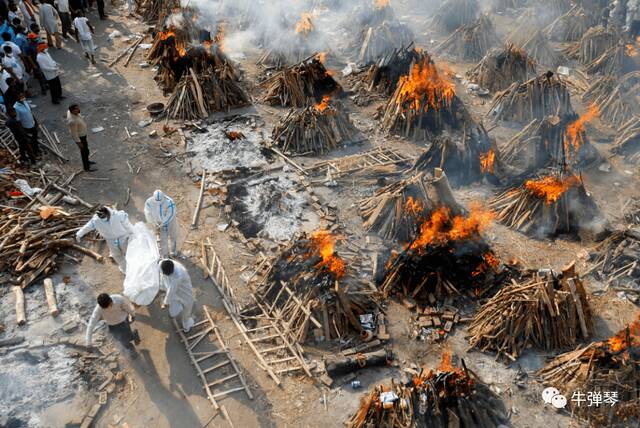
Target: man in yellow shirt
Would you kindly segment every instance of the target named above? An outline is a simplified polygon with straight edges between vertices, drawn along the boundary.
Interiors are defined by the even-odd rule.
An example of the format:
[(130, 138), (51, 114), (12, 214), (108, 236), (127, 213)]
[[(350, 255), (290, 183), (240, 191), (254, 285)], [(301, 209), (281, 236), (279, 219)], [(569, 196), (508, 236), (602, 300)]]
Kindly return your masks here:
[(75, 143), (79, 147), (83, 165), (84, 171), (94, 171), (95, 168), (91, 169), (91, 165), (96, 163), (89, 160), (90, 151), (89, 153), (87, 138), (87, 127), (86, 123), (80, 114), (80, 107), (76, 104), (72, 104), (67, 113), (67, 122), (70, 132)]

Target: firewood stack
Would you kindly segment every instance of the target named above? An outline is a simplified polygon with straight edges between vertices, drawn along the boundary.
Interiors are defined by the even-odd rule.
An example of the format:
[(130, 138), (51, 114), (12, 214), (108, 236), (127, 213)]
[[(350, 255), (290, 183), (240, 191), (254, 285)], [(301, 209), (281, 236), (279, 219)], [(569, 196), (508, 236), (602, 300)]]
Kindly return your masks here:
[(343, 143), (354, 140), (360, 132), (352, 123), (347, 113), (338, 106), (331, 105), (330, 97), (326, 96), (319, 104), (301, 109), (292, 109), (274, 128), (272, 134), (272, 142), (286, 153), (299, 154), (307, 153), (322, 154), (339, 147)]
[(566, 53), (571, 57), (577, 59), (580, 64), (585, 65), (595, 60), (616, 44), (619, 38), (614, 31), (610, 29), (605, 29), (602, 25), (598, 25), (591, 28), (584, 34), (580, 40), (575, 42), (566, 49)]
[(444, 54), (462, 61), (479, 61), (493, 46), (498, 45), (500, 41), (495, 31), (494, 25), (488, 15), (482, 14), (478, 20), (472, 23), (461, 26), (451, 35), (439, 45), (435, 48), (434, 53), (439, 54)]
[[(12, 204), (16, 209), (5, 208), (0, 225), (0, 270), (8, 274), (7, 282), (25, 288), (43, 276), (48, 275), (55, 271), (63, 260), (80, 261), (71, 255), (68, 250), (73, 250), (101, 261), (103, 257), (75, 242), (75, 232), (91, 218), (96, 207), (84, 201), (72, 192), (68, 184), (74, 176), (63, 181), (41, 170), (38, 172), (0, 175), (0, 187), (10, 189), (8, 202), (3, 201), (3, 205)], [(40, 192), (30, 196), (19, 191), (13, 181), (18, 178), (26, 181), (33, 187), (42, 188)]]
[(260, 87), (264, 90), (265, 94), (262, 100), (266, 103), (286, 107), (305, 107), (321, 101), (324, 96), (337, 94), (341, 92), (342, 88), (333, 78), (319, 59), (314, 57), (305, 60), (298, 64), (290, 67), (285, 67), (270, 78), (261, 83)]
[(566, 64), (567, 59), (563, 54), (558, 52), (550, 45), (548, 40), (541, 31), (536, 31), (534, 35), (530, 38), (522, 45), (522, 49), (526, 52), (529, 57), (535, 61), (537, 65), (542, 66), (550, 67), (554, 69), (560, 65)]
[(589, 63), (584, 66), (584, 70), (591, 75), (608, 75), (620, 76), (632, 71), (638, 70), (639, 66), (638, 61), (638, 52), (635, 44), (619, 42), (607, 50), (601, 55)]
[(147, 60), (153, 65), (158, 67), (154, 78), (163, 89), (167, 92), (172, 91), (175, 86), (179, 81), (188, 61), (187, 54), (187, 47), (191, 41), (191, 37), (188, 31), (183, 28), (170, 27), (164, 31), (160, 31), (156, 33), (151, 47), (147, 55)]
[(497, 196), (490, 202), (489, 207), (495, 212), (497, 221), (520, 232), (537, 237), (552, 237), (561, 234), (578, 234), (586, 238), (592, 238), (604, 231), (605, 221), (596, 204), (586, 190), (581, 178), (571, 173), (565, 173), (554, 170), (550, 174), (527, 180), (519, 187), (510, 189)]
[(487, 116), (496, 121), (511, 121), (528, 123), (535, 119), (541, 120), (548, 116), (571, 117), (575, 115), (571, 102), (570, 93), (565, 83), (551, 72), (545, 74), (529, 80), (523, 83), (516, 82), (494, 97)]
[[(263, 283), (259, 285), (254, 294), (259, 305), (265, 305), (284, 320), (289, 327), (288, 332), (293, 341), (303, 344), (308, 336), (309, 329), (324, 328), (325, 339), (329, 340), (355, 333), (359, 334), (364, 330), (359, 320), (359, 315), (375, 313), (377, 307), (375, 293), (352, 278), (345, 260), (341, 258), (335, 250), (338, 238), (325, 230), (318, 230), (309, 236), (303, 235), (288, 246), (271, 266)], [(250, 307), (243, 312), (251, 313)]]
[[(267, 68), (279, 70), (289, 65), (297, 64), (313, 54), (313, 50), (310, 45), (309, 41), (314, 39), (317, 34), (315, 26), (312, 19), (312, 14), (308, 13), (303, 13), (298, 21), (295, 25), (295, 31), (287, 31), (277, 39), (269, 43), (269, 48), (265, 50), (258, 60), (257, 65)], [(270, 34), (265, 37), (270, 37)]]
[(484, 352), (488, 351), (495, 352), (496, 356), (515, 361), (523, 351), (532, 347), (549, 352), (576, 346), (579, 342), (590, 339), (593, 329), (593, 319), (584, 287), (572, 264), (556, 276), (552, 271), (527, 273), (524, 278), (510, 286), (503, 288), (480, 308), (468, 329), (470, 345)]
[(397, 21), (386, 21), (376, 26), (368, 27), (363, 29), (358, 37), (359, 53), (357, 59), (360, 64), (371, 64), (376, 62), (391, 54), (397, 49), (407, 46), (413, 42), (414, 36), (412, 31), (405, 25)]
[(155, 24), (163, 21), (166, 16), (172, 15), (173, 11), (180, 8), (180, 2), (176, 0), (143, 0), (136, 3), (137, 7), (136, 12), (141, 15), (144, 21), (148, 23)]
[(561, 42), (572, 42), (578, 40), (596, 23), (593, 16), (579, 5), (575, 5), (570, 10), (550, 24), (544, 30), (545, 35), (551, 40)]
[(435, 209), (441, 206), (447, 206), (455, 214), (460, 214), (464, 211), (454, 198), (446, 176), (441, 170), (436, 170), (436, 178), (427, 178), (425, 174), (421, 172), (416, 174), (409, 178), (392, 183), (378, 190), (374, 196), (364, 199), (360, 204), (360, 213), (364, 220), (364, 229), (377, 233), (383, 240), (395, 240), (401, 243), (410, 242), (416, 235), (423, 220), (431, 215)]
[(640, 225), (640, 197), (635, 197), (628, 200), (623, 209), (623, 214), (626, 224), (635, 226)]
[[(640, 293), (640, 229), (636, 227), (613, 232), (610, 236), (595, 246), (590, 254), (590, 261), (594, 277), (617, 289), (624, 289), (635, 290), (636, 293)], [(635, 211), (634, 218), (629, 220), (635, 221), (635, 225), (640, 224), (640, 219), (639, 212)]]
[[(586, 426), (599, 427), (628, 427), (637, 425), (640, 413), (640, 397), (638, 393), (638, 372), (640, 365), (640, 317), (606, 341), (596, 342), (558, 356), (545, 365), (538, 373), (542, 378), (545, 385), (553, 386), (566, 396), (570, 412), (586, 422)], [(589, 405), (584, 401), (588, 391), (595, 391), (601, 394), (602, 401), (597, 405)], [(576, 402), (575, 391), (582, 392), (582, 402)]]
[(432, 20), (432, 24), (439, 32), (448, 34), (454, 31), (461, 26), (469, 24), (476, 20), (480, 11), (480, 7), (477, 0), (445, 0), (436, 11)]
[(499, 91), (509, 87), (510, 85), (523, 82), (531, 76), (535, 75), (535, 63), (530, 59), (525, 51), (512, 45), (507, 45), (503, 48), (490, 50), (478, 64), (467, 72), (467, 76), (469, 80), (491, 91)]
[(527, 5), (527, 0), (492, 0), (491, 5), (491, 12), (505, 12), (510, 9), (518, 9)]
[(608, 122), (613, 126), (623, 133), (626, 126), (631, 120), (640, 115), (640, 109), (637, 104), (640, 98), (640, 72), (631, 72), (619, 79), (612, 75), (605, 75), (596, 79), (582, 96), (582, 100), (597, 107), (600, 113), (600, 117)]
[(622, 154), (629, 163), (640, 163), (640, 117), (634, 116), (628, 121), (621, 125), (619, 131), (616, 135), (614, 142), (611, 148), (612, 153)]
[(392, 381), (391, 386), (379, 385), (361, 399), (360, 409), (345, 423), (348, 428), (371, 428), (375, 427), (396, 428), (419, 427), (449, 428), (453, 427), (470, 428), (495, 428), (501, 426), (509, 426), (509, 420), (505, 406), (498, 396), (472, 372), (468, 371), (463, 360), (461, 369), (451, 365), (451, 357), (445, 354), (439, 367), (435, 370), (422, 370), (405, 385)]
[(380, 288), (385, 297), (393, 294), (401, 298), (407, 297), (419, 302), (428, 302), (432, 305), (450, 296), (469, 297), (473, 299), (489, 291), (505, 271), (487, 243), (483, 239), (481, 233), (492, 222), (493, 213), (478, 206), (472, 207), (469, 213), (455, 215), (448, 206), (440, 206), (424, 219), (415, 238), (400, 253), (392, 255), (385, 268), (384, 277)]

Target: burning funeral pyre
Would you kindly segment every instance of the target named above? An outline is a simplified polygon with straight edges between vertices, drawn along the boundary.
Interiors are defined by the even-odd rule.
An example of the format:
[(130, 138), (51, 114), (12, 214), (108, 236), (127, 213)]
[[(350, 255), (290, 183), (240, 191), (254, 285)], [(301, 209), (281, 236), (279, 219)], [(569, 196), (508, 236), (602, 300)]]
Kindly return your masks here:
[(474, 67), (467, 72), (468, 79), (478, 85), (491, 91), (499, 91), (509, 87), (510, 85), (526, 81), (529, 77), (535, 75), (535, 66), (534, 62), (530, 60), (525, 51), (512, 45), (508, 45), (501, 49), (493, 49)]
[(180, 6), (180, 2), (176, 0), (143, 0), (136, 3), (137, 9), (137, 13), (141, 15), (144, 21), (154, 25), (159, 22), (163, 22), (166, 17), (172, 14), (174, 10), (179, 10)]
[(611, 150), (612, 152), (622, 154), (629, 163), (640, 163), (640, 117), (634, 116), (628, 121), (621, 125), (619, 133), (617, 133)]
[(460, 214), (464, 211), (455, 200), (446, 176), (442, 171), (438, 170), (435, 178), (427, 178), (424, 173), (419, 173), (409, 178), (392, 183), (378, 190), (374, 196), (364, 199), (360, 204), (360, 212), (364, 220), (364, 228), (369, 231), (373, 231), (385, 240), (395, 240), (401, 243), (410, 242), (417, 234), (423, 220), (439, 207), (446, 206), (453, 214)]
[(541, 31), (536, 31), (533, 36), (526, 40), (522, 46), (522, 48), (532, 60), (534, 60), (538, 65), (550, 67), (554, 69), (559, 66), (566, 63), (567, 59), (563, 54), (558, 52), (550, 45), (548, 40)]
[(462, 360), (462, 369), (452, 366), (450, 354), (445, 353), (437, 370), (423, 370), (406, 384), (392, 382), (391, 386), (379, 385), (362, 398), (360, 408), (345, 424), (350, 428), (365, 428), (384, 427), (388, 428), (425, 427), (447, 428), (454, 426), (464, 428), (491, 428), (510, 425), (505, 406), (496, 394), (486, 385), (468, 370)]
[(491, 223), (493, 216), (491, 212), (475, 204), (468, 214), (454, 214), (451, 209), (445, 206), (439, 206), (428, 216), (424, 218), (414, 239), (399, 254), (393, 254), (386, 265), (381, 290), (385, 296), (396, 294), (409, 297), (419, 302), (435, 302), (449, 296), (459, 295), (474, 298), (489, 291), (496, 283), (501, 270), (501, 264), (481, 235), (483, 230)]
[[(637, 425), (640, 413), (640, 395), (638, 391), (638, 384), (640, 365), (640, 318), (628, 325), (608, 340), (592, 343), (587, 346), (560, 355), (552, 360), (538, 372), (545, 384), (557, 388), (566, 396), (571, 412), (587, 422), (590, 427), (628, 427)], [(588, 390), (599, 395), (599, 403), (590, 406), (585, 403)], [(578, 400), (577, 394), (582, 394)]]
[[(306, 12), (301, 14), (299, 21), (295, 25), (295, 32), (287, 31), (278, 39), (270, 42), (270, 47), (266, 49), (257, 62), (258, 65), (270, 68), (280, 69), (289, 65), (297, 64), (314, 53), (309, 41), (314, 39), (316, 32), (312, 14)], [(269, 35), (265, 37), (269, 40)]]
[[(614, 232), (608, 237), (597, 245), (590, 254), (590, 260), (594, 277), (619, 290), (623, 290), (627, 289), (631, 292), (640, 293), (640, 231), (637, 227)], [(636, 220), (639, 218), (636, 212)], [(637, 301), (637, 293), (635, 299)]]
[(439, 54), (444, 54), (463, 61), (478, 61), (494, 46), (500, 42), (491, 19), (483, 13), (477, 21), (460, 27), (437, 47), (435, 48), (434, 53)]
[(516, 360), (524, 350), (533, 347), (547, 351), (551, 351), (575, 346), (578, 342), (590, 339), (593, 329), (592, 316), (584, 287), (572, 264), (556, 276), (550, 269), (543, 272), (530, 272), (521, 280), (513, 285), (502, 289), (479, 309), (469, 328), (470, 345), (484, 352), (491, 351), (512, 361)]
[(640, 72), (631, 72), (619, 79), (613, 75), (605, 75), (596, 79), (583, 95), (582, 100), (596, 106), (600, 113), (600, 117), (619, 129), (623, 133), (630, 121), (640, 115), (640, 109), (638, 103), (640, 99)]
[(268, 79), (262, 82), (260, 86), (265, 92), (263, 99), (265, 103), (287, 107), (304, 107), (320, 102), (324, 96), (338, 94), (343, 90), (327, 70), (318, 56), (314, 55), (296, 65), (289, 67), (285, 67)]
[(325, 339), (344, 337), (354, 332), (359, 334), (364, 330), (358, 316), (375, 312), (376, 304), (371, 290), (349, 277), (346, 262), (335, 251), (338, 238), (326, 230), (318, 230), (309, 236), (303, 235), (288, 246), (270, 268), (265, 281), (256, 289), (255, 296), (258, 302), (267, 306), (277, 313), (287, 323), (290, 336), (295, 342), (303, 343), (307, 337), (310, 328), (325, 328)]
[(550, 71), (542, 75), (522, 83), (516, 82), (494, 97), (487, 116), (496, 121), (530, 122), (534, 119), (541, 120), (548, 116), (571, 117), (575, 114), (571, 104), (570, 93), (565, 83)]
[(283, 152), (298, 154), (310, 153), (317, 154), (322, 154), (338, 147), (343, 143), (355, 140), (359, 134), (358, 129), (354, 126), (346, 112), (337, 104), (333, 105), (329, 96), (325, 96), (321, 102), (316, 105), (299, 109), (292, 109), (274, 128), (272, 134), (273, 144), (281, 148)]
[(582, 37), (580, 40), (571, 45), (567, 48), (566, 53), (571, 57), (577, 59), (580, 64), (585, 65), (592, 62), (603, 54), (609, 49), (614, 46), (619, 38), (613, 30), (607, 29), (600, 25), (590, 28)]
[(638, 51), (635, 43), (625, 43), (621, 41), (607, 50), (598, 57), (584, 66), (584, 70), (591, 75), (597, 75), (595, 74), (620, 76), (633, 71), (638, 70), (639, 66), (638, 59)]
[(545, 35), (552, 40), (562, 42), (570, 42), (578, 40), (585, 34), (588, 29), (592, 27), (595, 23), (594, 17), (588, 12), (578, 5), (575, 5), (566, 13), (558, 18), (544, 29)]
[(440, 32), (448, 34), (454, 31), (461, 26), (469, 24), (476, 20), (480, 11), (480, 7), (477, 0), (445, 0), (435, 13), (432, 22), (434, 27)]
[(542, 237), (556, 236), (560, 234), (578, 234), (586, 238), (592, 238), (604, 231), (605, 222), (596, 204), (585, 189), (581, 178), (571, 173), (553, 171), (551, 174), (527, 180), (519, 187), (508, 190), (494, 198), (490, 203), (490, 207), (496, 214), (496, 220), (507, 226), (533, 236)]

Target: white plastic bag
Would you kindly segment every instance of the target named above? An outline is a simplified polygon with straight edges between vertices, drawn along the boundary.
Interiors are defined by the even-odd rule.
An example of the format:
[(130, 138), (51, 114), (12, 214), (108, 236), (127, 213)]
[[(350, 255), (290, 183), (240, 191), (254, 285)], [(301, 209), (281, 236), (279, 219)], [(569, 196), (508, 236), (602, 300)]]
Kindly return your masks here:
[(159, 253), (154, 234), (148, 229), (144, 223), (140, 222), (133, 226), (134, 231), (133, 236), (129, 239), (126, 257), (126, 276), (124, 282), (124, 294), (134, 303), (138, 305), (147, 305), (151, 303), (159, 291), (159, 265), (158, 267)]

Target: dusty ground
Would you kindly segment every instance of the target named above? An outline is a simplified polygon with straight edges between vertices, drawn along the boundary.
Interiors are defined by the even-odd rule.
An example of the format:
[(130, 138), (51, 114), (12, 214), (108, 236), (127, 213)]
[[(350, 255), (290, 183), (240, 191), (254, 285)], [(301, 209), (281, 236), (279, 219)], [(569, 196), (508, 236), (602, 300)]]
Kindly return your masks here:
[[(63, 50), (51, 53), (64, 67), (63, 86), (69, 102), (79, 102), (90, 127), (103, 126), (105, 131), (89, 135), (89, 143), (99, 171), (79, 175), (72, 183), (82, 198), (99, 203), (116, 203), (137, 221), (141, 221), (144, 201), (156, 187), (173, 196), (178, 206), (182, 260), (190, 271), (198, 303), (196, 314), (204, 304), (212, 308), (225, 338), (245, 374), (256, 399), (251, 401), (239, 393), (222, 400), (235, 426), (340, 426), (356, 410), (361, 392), (339, 382), (331, 389), (299, 376), (284, 377), (283, 387), (277, 388), (257, 364), (222, 307), (211, 282), (203, 277), (198, 261), (198, 244), (203, 237), (210, 237), (223, 262), (233, 286), (241, 297), (250, 291), (242, 277), (246, 267), (256, 266), (256, 256), (227, 232), (219, 231), (217, 225), (228, 221), (219, 206), (208, 206), (201, 214), (200, 227), (194, 231), (189, 226), (199, 190), (187, 162), (180, 154), (185, 151), (177, 135), (167, 138), (147, 136), (155, 128), (161, 136), (162, 121), (141, 129), (137, 122), (148, 119), (145, 105), (165, 99), (152, 78), (152, 69), (140, 67), (144, 51), (138, 51), (127, 69), (120, 63), (111, 69), (105, 65), (131, 43), (122, 36), (111, 41), (106, 36), (116, 29), (125, 36), (146, 31), (146, 26), (115, 12), (106, 22), (89, 15), (96, 27), (100, 61), (93, 67), (81, 56), (78, 44), (67, 42)], [(22, 335), (26, 342), (0, 351), (0, 426), (16, 427), (29, 426), (61, 427), (68, 423), (78, 423), (98, 400), (95, 386), (81, 381), (74, 366), (78, 349), (64, 341), (84, 338), (84, 325), (93, 306), (94, 296), (103, 291), (120, 292), (123, 278), (115, 265), (84, 258), (80, 265), (68, 265), (53, 277), (56, 285), (67, 275), (71, 281), (58, 291), (62, 315), (53, 321), (43, 309), (43, 291), (34, 286), (27, 292), (28, 320), (26, 327), (15, 328), (12, 294), (1, 295), (0, 314), (6, 329), (0, 339)], [(119, 369), (125, 373), (126, 381), (118, 386), (96, 418), (97, 427), (178, 427), (229, 426), (212, 408), (166, 313), (155, 303), (138, 311), (135, 325), (142, 340), (135, 354), (117, 352), (106, 335), (102, 348), (118, 354)], [(390, 378), (403, 378), (402, 368), (413, 364), (434, 367), (446, 347), (456, 354), (503, 398), (515, 427), (566, 426), (572, 424), (568, 416), (543, 407), (533, 373), (549, 355), (531, 350), (509, 368), (488, 355), (468, 351), (464, 328), (458, 327), (444, 344), (431, 345), (409, 339), (408, 313), (404, 307), (391, 301), (388, 308), (390, 333), (398, 367), (364, 371), (358, 377), (364, 389)], [(503, 259), (517, 257), (525, 266), (559, 268), (578, 257), (584, 246), (578, 242), (565, 240), (548, 241), (532, 240), (498, 225), (488, 233), (488, 239)], [(616, 224), (620, 209), (630, 195), (637, 195), (638, 169), (613, 158), (611, 173), (589, 170), (584, 175), (588, 187), (612, 224)], [(596, 339), (606, 338), (637, 316), (637, 308), (611, 291), (591, 296), (596, 316)], [(380, 134), (370, 116), (376, 105), (360, 110), (346, 100), (354, 121), (366, 137), (362, 144), (329, 154), (330, 158), (387, 143), (415, 155), (422, 147)], [(364, 245), (364, 234), (353, 204), (369, 190), (343, 186), (332, 190), (317, 188), (320, 197), (337, 201), (339, 221), (347, 226), (349, 239)], [(64, 153), (71, 161), (63, 166), (68, 173), (80, 168), (80, 159), (63, 122), (64, 106), (52, 106), (47, 98), (34, 98), (39, 118), (65, 141)], [(482, 184), (456, 190), (456, 197), (464, 203), (485, 198), (498, 189)], [(261, 129), (267, 136), (280, 110), (258, 105), (233, 114), (259, 115), (265, 124)], [(597, 121), (589, 126), (591, 138), (605, 156), (612, 132)], [(482, 100), (468, 95), (460, 87), (458, 93), (479, 117), (485, 108)], [(255, 79), (254, 52), (248, 52), (242, 63), (248, 81)], [(416, 24), (424, 23), (424, 16), (400, 9), (397, 15)], [(527, 388), (519, 389), (514, 382), (519, 367), (529, 374)], [(416, 34), (419, 45), (429, 46), (436, 37), (427, 31)], [(62, 329), (62, 324), (74, 320), (81, 326), (67, 334)], [(310, 217), (302, 221), (302, 229), (313, 230), (317, 219)], [(309, 360), (318, 361), (322, 350), (309, 347)], [(16, 404), (27, 407), (41, 396), (47, 397), (27, 412)], [(453, 72), (462, 74), (468, 65), (450, 64)], [(296, 162), (307, 167), (317, 159), (299, 157)], [(497, 128), (492, 135), (503, 139), (511, 131)], [(592, 280), (587, 282), (590, 291), (599, 291), (603, 286)], [(271, 160), (271, 167), (283, 166), (279, 160)], [(125, 129), (139, 134), (128, 139)], [(47, 372), (55, 373), (55, 380), (45, 376)], [(578, 112), (585, 108), (574, 100)], [(47, 342), (58, 339), (63, 341), (55, 345)]]

